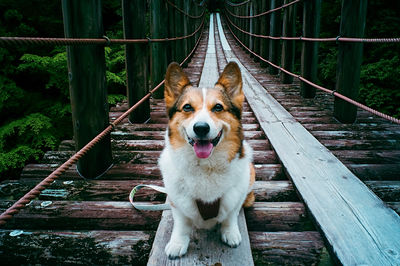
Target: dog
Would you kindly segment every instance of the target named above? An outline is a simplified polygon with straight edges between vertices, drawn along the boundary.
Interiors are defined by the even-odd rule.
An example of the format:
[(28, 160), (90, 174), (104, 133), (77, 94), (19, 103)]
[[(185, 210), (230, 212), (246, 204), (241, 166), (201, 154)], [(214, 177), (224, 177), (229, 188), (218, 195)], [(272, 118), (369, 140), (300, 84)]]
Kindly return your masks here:
[(240, 69), (236, 63), (230, 62), (226, 67), (213, 88), (199, 88), (192, 86), (188, 78), (179, 65), (175, 62), (169, 65), (166, 73), (164, 95), (169, 122), (165, 137), (165, 146), (159, 158), (159, 165), (171, 207), (174, 223), (170, 240), (164, 250), (171, 260), (185, 255), (189, 245), (192, 227), (207, 229), (214, 227), (217, 223), (221, 223), (221, 240), (230, 247), (237, 247), (241, 241), (241, 236), (238, 226), (238, 215), (242, 206), (249, 207), (254, 203), (254, 195), (251, 188), (255, 178), (255, 173), (252, 161), (252, 148), (245, 142), (241, 122), (241, 118), (244, 96)]

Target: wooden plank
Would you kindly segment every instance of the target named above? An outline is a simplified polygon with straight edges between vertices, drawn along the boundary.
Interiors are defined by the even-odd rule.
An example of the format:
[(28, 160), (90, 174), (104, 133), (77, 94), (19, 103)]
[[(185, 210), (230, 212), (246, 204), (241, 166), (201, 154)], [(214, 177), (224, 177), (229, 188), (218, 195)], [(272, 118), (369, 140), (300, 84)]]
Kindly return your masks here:
[[(139, 211), (132, 207), (129, 201), (71, 201), (53, 200), (47, 203), (47, 201), (33, 200), (30, 205), (25, 208), (6, 224), (4, 228), (8, 229), (13, 228), (23, 229), (76, 230), (156, 230), (161, 217), (161, 212), (155, 211)], [(252, 208), (246, 209), (246, 216), (251, 218), (251, 223), (247, 224), (250, 231), (295, 231), (308, 230), (313, 227), (307, 216), (304, 205), (299, 202), (259, 202)], [(0, 211), (4, 211), (8, 207), (16, 201), (0, 201)], [(156, 243), (152, 245), (159, 245), (163, 250), (166, 244)], [(243, 243), (243, 238), (242, 243), (235, 251), (239, 250)], [(155, 204), (162, 202), (156, 201), (151, 202)], [(208, 234), (212, 234), (211, 230)]]
[(127, 265), (145, 265), (151, 247), (151, 243), (153, 236), (152, 232), (138, 231), (57, 231), (22, 230), (1, 230), (0, 233), (0, 257), (3, 265)]
[(202, 74), (199, 83), (198, 87), (202, 88), (213, 87), (216, 82), (217, 82), (218, 78), (218, 71), (215, 46), (214, 29), (214, 14), (210, 14), (210, 22), (208, 42), (207, 46), (207, 50), (205, 60), (202, 71)]
[(228, 60), (236, 61), (241, 68), (245, 83), (244, 89), (247, 99), (271, 143), (275, 149), (286, 170), (323, 233), (332, 252), (341, 264), (347, 265), (364, 264), (374, 265), (395, 264), (399, 263), (400, 247), (400, 218), (393, 210), (389, 208), (335, 157), (294, 119), (276, 100), (272, 98), (258, 82), (238, 60), (232, 52), (224, 49)]
[[(354, 100), (358, 100), (359, 88), (360, 71), (363, 51), (363, 43), (339, 42), (338, 51), (336, 82), (336, 90), (340, 93)], [(339, 36), (350, 36), (356, 38), (363, 38), (366, 20), (367, 4), (367, 0), (344, 0), (342, 4), (340, 30)], [(343, 123), (352, 123), (356, 120), (357, 114), (357, 107), (339, 98), (335, 97), (334, 106), (334, 114), (337, 119)]]
[(165, 254), (164, 247), (169, 240), (171, 235), (173, 220), (171, 211), (168, 210), (163, 212), (162, 218), (157, 231), (149, 259), (148, 265), (218, 265), (218, 263), (221, 265), (253, 265), (249, 237), (247, 231), (245, 218), (242, 210), (239, 216), (239, 226), (242, 237), (242, 241), (238, 248), (231, 248), (222, 243), (218, 227), (210, 230), (193, 230), (187, 254), (178, 260), (169, 260)]
[[(137, 185), (142, 184), (151, 184), (163, 186), (162, 180), (141, 179), (139, 180), (71, 180), (66, 181), (60, 180), (56, 180), (36, 198), (40, 200), (64, 200), (87, 201), (95, 201), (99, 200), (106, 201), (122, 201), (126, 200), (132, 188)], [(256, 181), (253, 186), (253, 189), (256, 201), (268, 201), (272, 202), (287, 201), (298, 201), (298, 198), (291, 183), (287, 180), (279, 181)], [(42, 180), (36, 178), (34, 179), (11, 180), (0, 182), (0, 199), (5, 200), (16, 200), (20, 198)], [(135, 194), (136, 201), (161, 201), (165, 200), (165, 194), (148, 189), (142, 189)], [(393, 183), (391, 191), (385, 192), (389, 183), (379, 185), (379, 191), (382, 193), (395, 193), (397, 185)], [(394, 197), (389, 201), (396, 201)]]
[[(23, 230), (20, 235), (14, 236), (9, 235), (16, 230), (0, 230), (0, 242), (4, 243), (0, 248), (0, 257), (4, 265), (40, 265), (44, 264), (49, 265), (77, 264), (84, 265), (146, 265), (154, 235), (151, 231), (108, 231), (57, 231)], [(252, 251), (257, 260), (257, 265), (261, 265), (267, 261), (282, 265), (292, 264), (297, 265), (314, 265), (319, 262), (324, 251), (322, 240), (318, 232), (249, 232)]]
[[(146, 43), (125, 45), (127, 81), (127, 95), (129, 107), (133, 106), (137, 102), (148, 93), (148, 67), (149, 45)], [(142, 1), (136, 1), (122, 0), (122, 6), (123, 18), (124, 38), (138, 39), (142, 38), (146, 38), (146, 3)], [(129, 115), (129, 121), (133, 123), (141, 123), (147, 121), (150, 117), (150, 101), (147, 100)]]
[[(74, 137), (76, 141), (76, 152), (82, 148), (109, 125), (108, 116), (108, 108), (106, 78), (106, 72), (104, 46), (100, 45), (75, 45), (67, 46), (68, 73), (73, 124)], [(62, 0), (62, 6), (65, 35), (66, 38), (102, 38), (104, 34), (102, 22), (101, 0), (86, 1), (72, 0)], [(112, 164), (111, 143), (109, 134), (107, 135), (78, 161), (78, 168), (80, 173), (87, 178), (95, 178), (103, 174)]]
[[(123, 180), (146, 179), (159, 179), (161, 175), (157, 164), (135, 164), (131, 162), (114, 165), (105, 175), (100, 178), (102, 180)], [(255, 164), (256, 174), (256, 179), (265, 181), (272, 180), (282, 180), (287, 179), (280, 164)], [(29, 179), (30, 178), (45, 178), (52, 172), (59, 167), (62, 162), (51, 164), (29, 164), (22, 170), (21, 178)], [(77, 166), (72, 165), (65, 173), (58, 178), (58, 180), (78, 180), (82, 179), (75, 170)], [(369, 169), (364, 166), (362, 169)]]
[[(145, 164), (157, 164), (161, 151), (117, 151), (113, 152), (114, 162), (115, 164), (120, 163)], [(69, 151), (50, 151), (46, 152), (43, 158), (43, 161), (51, 164), (64, 162), (70, 158), (75, 152)], [(270, 150), (264, 151), (257, 151), (257, 150), (253, 152), (254, 163), (259, 164), (274, 164), (278, 163), (278, 159), (274, 151)]]
[(329, 256), (326, 252), (323, 242), (319, 233), (312, 231), (305, 232), (249, 232), (249, 233), (254, 260), (256, 265), (263, 265), (267, 264), (276, 265), (332, 265)]

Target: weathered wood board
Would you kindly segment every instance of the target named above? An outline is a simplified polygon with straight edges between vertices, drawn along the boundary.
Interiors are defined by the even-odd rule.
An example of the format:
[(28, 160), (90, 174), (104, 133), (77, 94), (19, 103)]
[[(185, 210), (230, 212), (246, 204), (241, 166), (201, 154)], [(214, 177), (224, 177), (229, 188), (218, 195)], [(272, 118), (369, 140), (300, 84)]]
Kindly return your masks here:
[(220, 239), (220, 233), (218, 227), (210, 230), (193, 230), (187, 254), (181, 258), (176, 260), (169, 260), (165, 253), (164, 249), (170, 238), (172, 230), (173, 220), (171, 211), (168, 210), (163, 212), (162, 218), (157, 231), (152, 249), (148, 263), (149, 266), (166, 265), (219, 265), (231, 265), (233, 266), (252, 265), (252, 256), (250, 247), (249, 236), (247, 230), (245, 218), (242, 210), (239, 216), (239, 226), (242, 237), (242, 243), (236, 248), (231, 248), (224, 244)]
[[(389, 208), (353, 174), (330, 152), (320, 143), (269, 94), (239, 61), (230, 49), (229, 45), (224, 45), (223, 49), (228, 60), (237, 62), (241, 68), (245, 82), (244, 89), (247, 99), (267, 136), (300, 194), (322, 231), (335, 257), (344, 265), (395, 265), (400, 263), (400, 218), (393, 210)], [(217, 14), (218, 26), (221, 39), (225, 38), (219, 16)]]

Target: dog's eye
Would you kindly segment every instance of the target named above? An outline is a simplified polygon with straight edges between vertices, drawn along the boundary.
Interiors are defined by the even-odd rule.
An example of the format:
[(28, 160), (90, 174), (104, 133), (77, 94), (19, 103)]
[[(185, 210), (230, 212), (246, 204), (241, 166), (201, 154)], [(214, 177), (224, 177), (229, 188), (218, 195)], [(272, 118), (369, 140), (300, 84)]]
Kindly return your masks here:
[(216, 104), (212, 109), (213, 112), (220, 112), (224, 110), (223, 106), (220, 104)]
[(184, 109), (182, 110), (186, 112), (190, 112), (194, 111), (194, 109), (190, 104), (185, 104), (182, 109)]

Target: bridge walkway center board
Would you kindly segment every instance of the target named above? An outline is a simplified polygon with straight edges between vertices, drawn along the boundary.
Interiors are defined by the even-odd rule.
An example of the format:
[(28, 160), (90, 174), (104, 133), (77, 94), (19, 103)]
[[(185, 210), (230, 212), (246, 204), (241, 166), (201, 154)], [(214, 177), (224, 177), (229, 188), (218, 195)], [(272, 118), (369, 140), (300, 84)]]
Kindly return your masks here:
[[(242, 240), (241, 244), (236, 248), (231, 248), (222, 243), (218, 229), (208, 230), (193, 230), (187, 254), (180, 258), (173, 260), (169, 260), (164, 251), (164, 249), (170, 238), (172, 230), (173, 220), (172, 215), (170, 210), (163, 211), (161, 220), (157, 230), (149, 258), (148, 265), (220, 265), (254, 265), (250, 245), (249, 237), (243, 210), (241, 210), (238, 219)], [(209, 87), (214, 85), (218, 78), (218, 74), (214, 35), (214, 14), (210, 15), (210, 25), (207, 51), (202, 73), (198, 87)]]
[(326, 148), (316, 139), (279, 104), (268, 92), (249, 72), (241, 63), (232, 51), (224, 34), (219, 14), (217, 14), (217, 22), (219, 34), (225, 55), (228, 61), (234, 61), (238, 63), (241, 69), (244, 80), (244, 90), (246, 97), (258, 120), (263, 130), (270, 141), (288, 174), (311, 213), (317, 224), (323, 233), (334, 256), (342, 265), (400, 265), (400, 217), (372, 192)]

